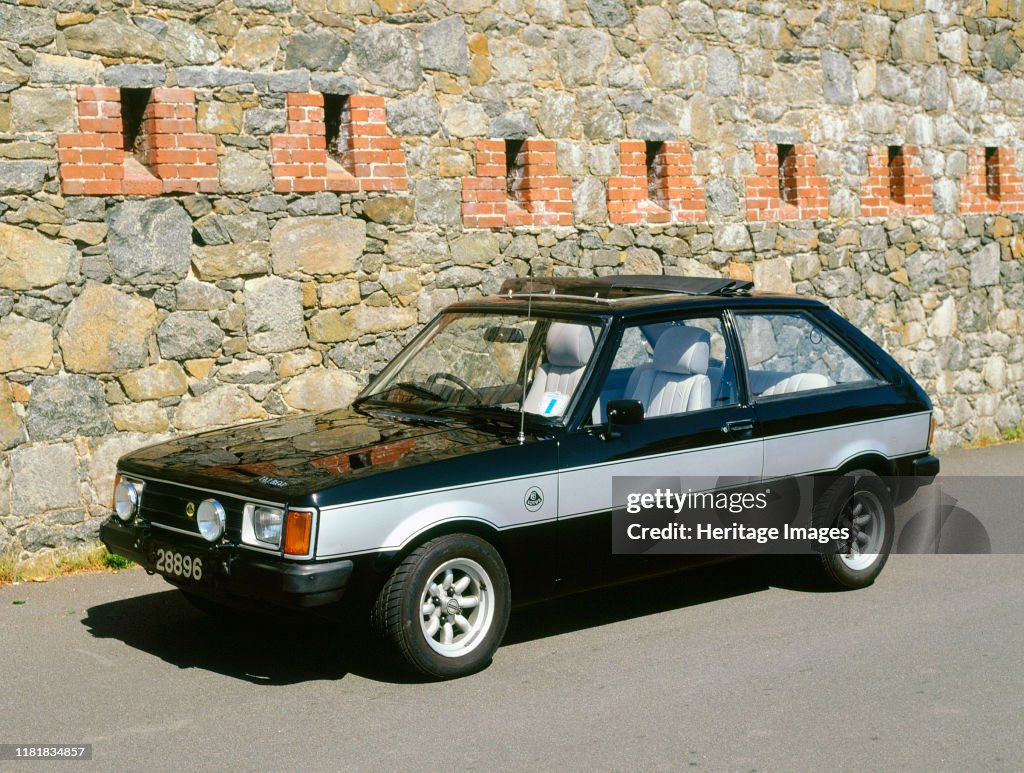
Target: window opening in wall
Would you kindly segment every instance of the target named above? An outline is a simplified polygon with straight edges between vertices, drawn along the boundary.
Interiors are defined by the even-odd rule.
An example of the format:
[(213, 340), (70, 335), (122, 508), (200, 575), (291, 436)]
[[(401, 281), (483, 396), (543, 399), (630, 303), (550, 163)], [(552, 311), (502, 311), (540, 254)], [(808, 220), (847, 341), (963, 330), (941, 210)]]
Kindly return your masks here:
[(324, 116), (327, 154), (328, 158), (344, 166), (347, 155), (350, 149), (351, 129), (351, 118), (348, 95), (332, 94), (324, 93)]
[(146, 136), (144, 121), (144, 116), (151, 97), (151, 89), (135, 88), (122, 88), (120, 92), (123, 142), (124, 151), (135, 155), (141, 162), (145, 156)]
[(662, 207), (664, 200), (664, 194), (661, 176), (661, 158), (664, 148), (664, 143), (657, 141), (645, 141), (645, 162), (647, 179), (648, 199)]
[(888, 147), (889, 194), (892, 200), (901, 204), (906, 202), (906, 162), (902, 146), (893, 145)]
[(797, 159), (794, 146), (790, 144), (777, 144), (778, 172), (778, 193), (780, 201), (794, 205), (798, 204), (797, 177), (796, 173)]
[(515, 202), (521, 202), (522, 197), (517, 183), (522, 179), (524, 161), (522, 154), (524, 140), (505, 140), (506, 189), (507, 197)]
[(985, 147), (984, 157), (985, 171), (986, 195), (992, 199), (998, 199), (1000, 196), (1000, 186), (998, 156), (998, 147)]

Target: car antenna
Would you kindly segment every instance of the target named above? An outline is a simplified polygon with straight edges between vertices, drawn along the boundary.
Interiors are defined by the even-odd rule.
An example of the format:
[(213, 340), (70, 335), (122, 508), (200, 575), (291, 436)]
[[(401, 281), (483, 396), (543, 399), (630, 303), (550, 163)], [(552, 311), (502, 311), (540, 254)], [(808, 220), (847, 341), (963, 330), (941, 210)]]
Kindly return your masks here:
[[(520, 428), (517, 440), (520, 445), (525, 445), (526, 440), (525, 431), (525, 405), (527, 394), (527, 379), (530, 362), (529, 343), (532, 336), (532, 330), (526, 339), (526, 347), (524, 355), (523, 376), (523, 391), (520, 402)], [(532, 316), (532, 292), (528, 296), (528, 308), (527, 323), (529, 326)], [(529, 272), (529, 278), (532, 285), (533, 272), (533, 268), (531, 264)]]

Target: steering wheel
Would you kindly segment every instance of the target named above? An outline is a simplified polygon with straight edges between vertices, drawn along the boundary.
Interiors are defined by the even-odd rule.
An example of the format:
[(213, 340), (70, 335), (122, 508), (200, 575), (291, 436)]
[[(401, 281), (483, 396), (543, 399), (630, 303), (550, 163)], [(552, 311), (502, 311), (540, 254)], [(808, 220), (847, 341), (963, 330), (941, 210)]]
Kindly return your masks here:
[(473, 387), (460, 377), (454, 374), (447, 372), (437, 372), (427, 378), (427, 383), (434, 384), (442, 380), (448, 381), (460, 387), (463, 391), (467, 392), (475, 399), (478, 404), (482, 404), (483, 400), (478, 390)]

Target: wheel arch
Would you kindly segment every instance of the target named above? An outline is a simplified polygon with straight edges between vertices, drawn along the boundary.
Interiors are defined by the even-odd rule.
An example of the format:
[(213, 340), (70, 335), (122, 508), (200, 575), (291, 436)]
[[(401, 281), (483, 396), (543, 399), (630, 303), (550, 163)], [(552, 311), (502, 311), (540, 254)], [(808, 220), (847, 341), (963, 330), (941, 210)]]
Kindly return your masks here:
[(463, 516), (459, 516), (435, 523), (410, 536), (400, 549), (391, 555), (387, 572), (387, 576), (404, 561), (406, 557), (423, 545), (435, 539), (451, 535), (471, 535), (479, 538), (491, 545), (498, 554), (508, 576), (509, 588), (514, 591), (518, 588), (516, 567), (511, 559), (511, 551), (500, 530), (486, 520)]
[(893, 461), (878, 453), (867, 452), (858, 454), (845, 462), (836, 473), (842, 475), (857, 469), (866, 469), (884, 478), (896, 476), (896, 466)]

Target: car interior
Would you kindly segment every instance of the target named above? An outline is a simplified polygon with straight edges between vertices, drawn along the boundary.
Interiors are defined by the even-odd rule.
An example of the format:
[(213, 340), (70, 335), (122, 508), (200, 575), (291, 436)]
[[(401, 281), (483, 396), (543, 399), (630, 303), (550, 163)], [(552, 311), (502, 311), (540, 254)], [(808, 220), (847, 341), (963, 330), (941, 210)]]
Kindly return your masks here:
[(524, 404), (525, 411), (546, 416), (561, 416), (567, 407), (569, 399), (579, 384), (595, 347), (595, 328), (588, 325), (553, 321), (549, 327), (546, 336), (545, 358), (538, 366)]
[[(646, 417), (666, 416), (735, 404), (739, 398), (735, 370), (716, 319), (692, 319), (644, 325), (627, 330), (620, 345), (620, 353), (607, 377), (592, 413), (593, 424), (607, 422), (606, 409), (609, 401), (619, 399), (637, 399), (642, 403)], [(835, 386), (835, 380), (823, 373), (764, 368), (764, 363), (749, 369), (750, 386), (754, 396), (766, 397)], [(630, 347), (634, 350), (634, 363), (621, 355)], [(630, 342), (629, 335), (641, 337)]]
[(592, 421), (596, 424), (605, 423), (607, 402), (618, 399), (635, 399), (642, 402), (647, 417), (667, 416), (731, 404), (737, 400), (735, 376), (720, 331), (708, 320), (657, 323), (628, 328), (624, 333), (619, 353), (606, 379), (592, 413)]
[[(607, 406), (610, 401), (620, 399), (640, 400), (648, 418), (674, 415), (735, 404), (739, 400), (736, 372), (718, 320), (714, 318), (693, 318), (631, 327), (625, 330), (617, 354), (592, 411), (592, 423), (601, 425), (607, 421)], [(594, 351), (596, 329), (583, 323), (553, 322), (546, 331), (544, 355), (536, 368), (524, 405), (526, 412), (555, 417), (563, 415)], [(836, 381), (828, 375), (806, 369), (786, 369), (784, 365), (795, 360), (777, 356), (780, 342), (770, 328), (765, 328), (771, 334), (763, 342), (766, 351), (753, 354), (755, 361), (747, 370), (754, 397), (768, 397), (836, 386)]]

